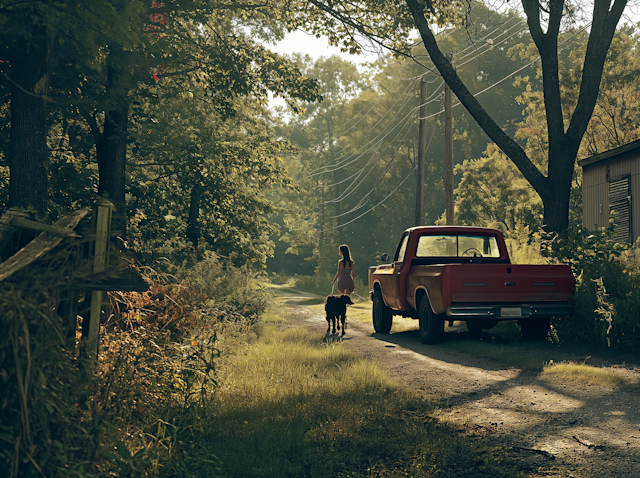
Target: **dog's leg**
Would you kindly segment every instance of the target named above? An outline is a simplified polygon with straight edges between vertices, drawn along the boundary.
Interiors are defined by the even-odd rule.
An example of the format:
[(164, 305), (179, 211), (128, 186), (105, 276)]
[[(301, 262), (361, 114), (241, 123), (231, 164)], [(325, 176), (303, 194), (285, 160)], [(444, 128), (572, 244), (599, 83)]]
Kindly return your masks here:
[(327, 324), (328, 322), (328, 327), (326, 333), (329, 334), (331, 326), (331, 320), (328, 314), (326, 317)]
[(341, 316), (342, 328), (342, 336), (344, 336), (346, 332), (345, 326), (346, 318), (346, 313)]

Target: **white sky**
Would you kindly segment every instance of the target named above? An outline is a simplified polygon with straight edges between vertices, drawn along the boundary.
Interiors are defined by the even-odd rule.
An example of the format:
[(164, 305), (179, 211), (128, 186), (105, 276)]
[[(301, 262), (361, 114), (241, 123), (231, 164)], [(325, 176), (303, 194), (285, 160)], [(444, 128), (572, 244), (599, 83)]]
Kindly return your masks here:
[[(339, 48), (330, 45), (325, 37), (318, 38), (301, 30), (297, 30), (287, 34), (282, 41), (275, 45), (266, 45), (270, 50), (283, 55), (290, 55), (294, 53), (308, 54), (314, 61), (322, 56), (329, 57), (333, 55), (337, 55), (344, 59), (357, 64), (374, 61), (377, 57), (373, 54), (353, 55), (341, 52)], [(271, 97), (269, 104), (270, 107), (279, 106), (285, 106), (284, 100)]]
[(307, 54), (315, 60), (322, 56), (328, 57), (332, 55), (338, 55), (355, 63), (361, 63), (374, 60), (373, 56), (355, 55), (350, 55), (346, 53), (342, 53), (338, 47), (329, 45), (326, 37), (317, 38), (312, 35), (300, 30), (296, 30), (286, 35), (284, 40), (275, 45), (270, 45), (269, 48), (273, 51), (282, 54), (302, 53)]

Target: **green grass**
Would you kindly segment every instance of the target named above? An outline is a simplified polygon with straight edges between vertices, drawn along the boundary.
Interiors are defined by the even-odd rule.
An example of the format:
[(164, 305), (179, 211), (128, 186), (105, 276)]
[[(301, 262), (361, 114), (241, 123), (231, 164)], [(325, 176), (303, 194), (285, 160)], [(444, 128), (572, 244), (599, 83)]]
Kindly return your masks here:
[(165, 419), (175, 434), (174, 447), (164, 455), (160, 475), (174, 476), (271, 477), (382, 477), (414, 476), (419, 477), (516, 477), (522, 475), (507, 462), (499, 450), (490, 449), (433, 419), (434, 405), (388, 377), (381, 369), (337, 343), (324, 343), (321, 335), (299, 328), (285, 328), (264, 324), (258, 330), (258, 337), (250, 346), (240, 347), (220, 374), (220, 386), (215, 399), (208, 407), (175, 415), (177, 420)]
[[(557, 354), (559, 345), (548, 342), (527, 342), (524, 347), (519, 326), (513, 321), (503, 321), (478, 337), (449, 332), (440, 345), (479, 357), (491, 359), (521, 369), (560, 377), (564, 380), (572, 380), (613, 387), (625, 386), (629, 383), (617, 373), (585, 365), (566, 362), (562, 366), (557, 363), (553, 366), (548, 365)], [(364, 323), (371, 323), (371, 301), (356, 300), (354, 306), (349, 306), (348, 319)], [(393, 320), (392, 334), (417, 329), (417, 320), (395, 316)], [(319, 299), (309, 299), (298, 302), (302, 305), (307, 305), (321, 314), (323, 301)], [(457, 328), (463, 327), (463, 323), (455, 322)]]
[(562, 362), (558, 363), (549, 363), (544, 366), (543, 375), (547, 375), (556, 377), (562, 380), (570, 380), (579, 381), (595, 385), (614, 388), (627, 386), (632, 384), (629, 380), (614, 371), (571, 362)]

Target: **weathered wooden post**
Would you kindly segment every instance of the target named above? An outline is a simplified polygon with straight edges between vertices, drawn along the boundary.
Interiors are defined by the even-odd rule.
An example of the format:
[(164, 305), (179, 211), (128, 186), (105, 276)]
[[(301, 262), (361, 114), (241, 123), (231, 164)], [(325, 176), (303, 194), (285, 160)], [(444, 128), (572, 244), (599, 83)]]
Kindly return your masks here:
[[(98, 274), (105, 271), (108, 265), (109, 257), (109, 248), (111, 221), (113, 206), (110, 202), (103, 198), (99, 198), (95, 208), (94, 225), (95, 223), (95, 244), (93, 262), (93, 273)], [(83, 324), (83, 338), (85, 341), (85, 350), (88, 356), (97, 360), (98, 354), (100, 320), (103, 291), (94, 289), (91, 293), (90, 311), (88, 324)]]

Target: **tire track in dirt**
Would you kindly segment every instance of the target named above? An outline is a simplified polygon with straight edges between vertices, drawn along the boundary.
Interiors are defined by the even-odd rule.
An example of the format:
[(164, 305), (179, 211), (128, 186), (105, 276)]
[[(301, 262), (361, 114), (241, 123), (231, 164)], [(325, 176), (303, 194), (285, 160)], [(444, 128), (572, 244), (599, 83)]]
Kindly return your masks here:
[[(611, 388), (572, 381), (562, 381), (554, 377), (511, 367), (499, 362), (455, 351), (445, 345), (422, 345), (416, 331), (382, 334), (375, 334), (372, 325), (350, 320), (345, 338), (329, 336), (370, 359), (389, 372), (392, 376), (423, 395), (440, 403), (443, 407), (436, 418), (463, 428), (470, 434), (488, 444), (507, 447), (512, 458), (530, 467), (544, 470), (528, 476), (538, 477), (640, 478), (640, 369), (615, 366), (615, 370), (636, 384), (623, 388)], [(275, 291), (284, 298), (287, 325), (307, 327), (318, 332), (319, 337), (325, 336), (326, 322), (323, 315), (299, 302), (316, 296), (310, 294), (296, 295)], [(456, 339), (452, 333), (445, 341)]]

